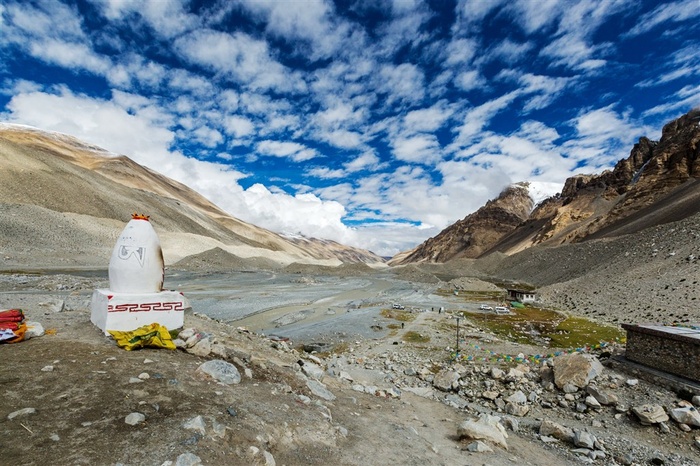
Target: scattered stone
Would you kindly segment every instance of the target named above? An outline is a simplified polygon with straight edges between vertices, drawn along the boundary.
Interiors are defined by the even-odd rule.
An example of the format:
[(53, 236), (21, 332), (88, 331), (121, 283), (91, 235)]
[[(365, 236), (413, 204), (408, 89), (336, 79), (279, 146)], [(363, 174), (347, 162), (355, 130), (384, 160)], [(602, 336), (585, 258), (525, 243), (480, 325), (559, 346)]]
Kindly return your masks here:
[(186, 351), (191, 354), (202, 357), (206, 357), (212, 352), (212, 348), (213, 340), (211, 336), (205, 335), (198, 333), (188, 339), (186, 343)]
[(48, 366), (44, 366), (41, 370), (43, 372), (50, 372), (54, 371), (54, 366), (52, 365), (46, 365)]
[(217, 381), (227, 385), (240, 383), (241, 379), (241, 376), (237, 368), (232, 364), (222, 360), (211, 360), (202, 364), (196, 369), (196, 373), (207, 375)]
[(60, 436), (58, 434), (54, 433), (49, 436), (49, 439), (56, 442), (60, 441)]
[(130, 377), (129, 382), (131, 384), (139, 383), (143, 383), (144, 381), (144, 380), (137, 377)]
[(471, 443), (465, 449), (471, 452), (493, 452), (493, 449), (483, 442), (479, 440), (476, 441)]
[(611, 392), (599, 389), (596, 385), (588, 385), (586, 388), (587, 393), (591, 396), (601, 405), (616, 405), (619, 401), (617, 396)]
[(154, 362), (153, 360), (146, 358), (145, 360), (144, 358), (143, 364), (150, 364)]
[(140, 374), (137, 377), (142, 380), (146, 380), (150, 379), (150, 375), (148, 373), (144, 372)]
[(517, 404), (523, 404), (523, 405), (527, 403), (527, 398), (523, 392), (519, 390), (507, 398), (506, 399), (507, 402)]
[(265, 460), (265, 466), (276, 466), (276, 462), (273, 456), (270, 452), (266, 451), (263, 451), (263, 455)]
[(133, 426), (137, 425), (144, 422), (146, 418), (144, 414), (136, 412), (133, 412), (126, 416), (125, 421), (126, 424)]
[(297, 362), (299, 364), (303, 373), (308, 376), (316, 380), (321, 381), (325, 374), (323, 369), (318, 365), (312, 362), (301, 360)]
[(508, 402), (505, 407), (505, 413), (520, 417), (524, 417), (529, 411), (529, 406), (522, 404)]
[(692, 404), (697, 407), (700, 407), (700, 395), (696, 395), (692, 397)]
[(196, 431), (203, 436), (206, 434), (206, 428), (204, 420), (201, 415), (199, 415), (187, 421), (183, 424), (183, 428)]
[(662, 406), (648, 404), (630, 408), (637, 417), (642, 425), (650, 425), (668, 421), (670, 419)]
[(585, 399), (585, 405), (593, 409), (597, 410), (602, 408), (601, 404), (598, 401), (595, 397), (588, 395)]
[(433, 385), (437, 388), (442, 391), (450, 391), (458, 386), (458, 382), (460, 377), (458, 373), (452, 370), (442, 370), (436, 374), (433, 380)]
[(700, 413), (693, 407), (681, 407), (679, 408), (675, 408), (670, 411), (670, 416), (677, 422), (682, 424), (686, 424), (690, 426), (700, 427)]
[(35, 414), (36, 413), (36, 409), (32, 407), (27, 407), (29, 408), (24, 408), (13, 412), (8, 415), (7, 418), (8, 420), (12, 420), (19, 417), (23, 417), (31, 414)]
[(628, 379), (626, 382), (627, 385), (631, 387), (639, 385), (638, 384), (638, 379)]
[(571, 429), (549, 420), (543, 420), (540, 426), (539, 431), (540, 436), (550, 436), (559, 440), (572, 443), (574, 439), (574, 431)]
[(307, 386), (315, 396), (319, 396), (318, 397), (328, 401), (332, 401), (336, 399), (336, 397), (325, 385), (318, 381), (313, 379), (309, 379), (306, 383)]
[(506, 449), (508, 448), (506, 440), (508, 436), (504, 427), (500, 422), (500, 418), (486, 414), (480, 414), (477, 419), (468, 420), (461, 423), (458, 428), (458, 436), (461, 438), (467, 438), (475, 440), (485, 440), (500, 446)]
[(202, 463), (201, 459), (196, 455), (190, 452), (186, 452), (178, 456), (175, 463), (175, 466), (200, 466)]
[(593, 451), (596, 439), (593, 435), (585, 431), (581, 430), (575, 430), (574, 435), (573, 442), (575, 446), (580, 447), (586, 448)]

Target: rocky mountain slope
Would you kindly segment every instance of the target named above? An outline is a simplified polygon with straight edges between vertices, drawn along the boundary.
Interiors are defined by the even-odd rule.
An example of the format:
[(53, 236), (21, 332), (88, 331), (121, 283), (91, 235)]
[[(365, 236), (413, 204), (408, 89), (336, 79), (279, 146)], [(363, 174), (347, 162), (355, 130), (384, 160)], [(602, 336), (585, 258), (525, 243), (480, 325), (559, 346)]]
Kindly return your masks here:
[(392, 259), (391, 264), (403, 264), (422, 261), (439, 262), (460, 258), (475, 258), (489, 250), (505, 236), (513, 231), (528, 218), (533, 206), (533, 201), (529, 195), (526, 184), (514, 184), (504, 189), (496, 199), (488, 201), (485, 206), (452, 225), (433, 238), (429, 239), (415, 248)]
[(269, 231), (234, 218), (188, 187), (136, 163), (127, 157), (116, 155), (63, 134), (45, 132), (31, 128), (5, 124), (0, 127), (0, 265), (7, 267), (36, 267), (54, 262), (55, 257), (65, 266), (93, 266), (106, 264), (116, 237), (134, 211), (149, 214), (163, 245), (166, 263), (171, 264), (185, 257), (218, 247), (242, 258), (262, 257), (286, 264), (294, 262), (337, 264), (344, 262), (382, 263), (382, 259), (370, 252), (314, 239), (295, 242)]
[(531, 212), (525, 212), (526, 202), (513, 197), (511, 188), (473, 214), (447, 228), (437, 236), (428, 240), (413, 250), (395, 257), (391, 263), (440, 262), (461, 258), (474, 258), (496, 252), (513, 254), (535, 245), (548, 246), (578, 242), (598, 238), (608, 238), (636, 232), (649, 227), (684, 219), (700, 211), (700, 109), (696, 109), (664, 126), (660, 141), (656, 142), (643, 137), (633, 148), (628, 158), (619, 161), (614, 168), (597, 175), (578, 175), (567, 179), (561, 193), (542, 202)]

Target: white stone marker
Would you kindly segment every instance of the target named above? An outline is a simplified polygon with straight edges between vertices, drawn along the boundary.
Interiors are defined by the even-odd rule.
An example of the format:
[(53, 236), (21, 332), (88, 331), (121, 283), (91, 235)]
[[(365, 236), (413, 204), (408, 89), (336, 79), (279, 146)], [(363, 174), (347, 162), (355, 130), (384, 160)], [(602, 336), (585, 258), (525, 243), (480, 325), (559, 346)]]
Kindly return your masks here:
[(181, 328), (184, 323), (184, 310), (190, 307), (188, 300), (180, 293), (176, 291), (162, 290), (164, 275), (164, 262), (159, 239), (147, 216), (134, 214), (117, 240), (109, 264), (109, 289), (98, 289), (93, 292), (91, 303), (91, 321), (106, 334), (108, 330), (130, 331), (145, 325), (159, 323), (170, 330)]

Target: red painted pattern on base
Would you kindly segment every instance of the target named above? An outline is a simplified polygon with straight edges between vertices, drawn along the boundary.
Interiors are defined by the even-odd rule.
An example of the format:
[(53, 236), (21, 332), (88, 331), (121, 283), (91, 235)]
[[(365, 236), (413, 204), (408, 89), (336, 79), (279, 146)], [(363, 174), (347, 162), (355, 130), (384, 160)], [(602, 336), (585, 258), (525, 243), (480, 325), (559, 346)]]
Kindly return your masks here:
[(115, 305), (109, 304), (107, 308), (107, 312), (137, 312), (160, 311), (184, 311), (184, 303), (180, 301), (176, 302), (162, 302), (140, 303), (127, 303)]

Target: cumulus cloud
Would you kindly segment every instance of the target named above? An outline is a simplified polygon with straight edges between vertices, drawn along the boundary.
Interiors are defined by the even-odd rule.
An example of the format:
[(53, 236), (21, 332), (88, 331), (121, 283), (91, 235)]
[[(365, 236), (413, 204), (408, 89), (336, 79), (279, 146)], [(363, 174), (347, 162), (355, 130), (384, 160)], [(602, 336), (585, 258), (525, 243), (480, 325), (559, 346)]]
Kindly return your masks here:
[(269, 140), (265, 140), (258, 143), (256, 147), (259, 154), (268, 156), (288, 158), (296, 162), (300, 162), (312, 159), (318, 156), (317, 151), (295, 142), (286, 142)]
[[(239, 218), (278, 231), (303, 232), (369, 248), (383, 254), (404, 250), (473, 211), (511, 182), (527, 179), (549, 191), (573, 172), (604, 170), (626, 155), (638, 135), (656, 136), (662, 123), (700, 104), (700, 57), (696, 45), (697, 0), (677, 0), (658, 5), (621, 0), (600, 1), (460, 0), (449, 5), (417, 0), (386, 0), (345, 4), (324, 0), (309, 0), (301, 9), (273, 0), (239, 0), (202, 5), (185, 0), (90, 0), (83, 2), (6, 0), (0, 3), (0, 87), (5, 119), (74, 135), (120, 153), (191, 186)], [(638, 38), (657, 33), (652, 41), (640, 42)]]
[(222, 75), (252, 89), (267, 89), (282, 92), (299, 92), (305, 90), (305, 84), (299, 74), (287, 68), (276, 60), (272, 55), (267, 43), (240, 32), (230, 34), (209, 29), (200, 29), (178, 38), (174, 44), (176, 49), (186, 60)]

